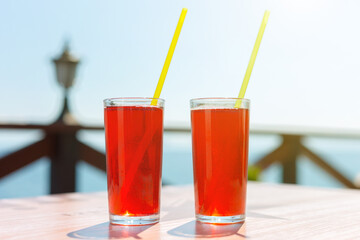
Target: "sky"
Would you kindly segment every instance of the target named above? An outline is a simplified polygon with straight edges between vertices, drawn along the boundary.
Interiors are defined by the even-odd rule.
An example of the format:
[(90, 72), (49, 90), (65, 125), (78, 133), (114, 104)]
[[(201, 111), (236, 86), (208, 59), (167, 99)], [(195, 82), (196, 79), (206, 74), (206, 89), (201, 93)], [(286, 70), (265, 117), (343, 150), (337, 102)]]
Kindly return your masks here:
[(152, 97), (182, 8), (187, 6), (188, 12), (161, 95), (165, 100), (165, 125), (189, 125), (189, 99), (200, 97), (237, 97), (264, 11), (268, 9), (271, 13), (246, 94), (251, 101), (251, 127), (263, 125), (276, 126), (280, 125), (360, 129), (359, 67), (360, 45), (359, 14), (360, 2), (337, 0), (268, 0), (247, 1), (241, 0), (204, 0), (104, 1), (85, 0), (71, 1), (20, 0), (16, 1), (0, 1), (0, 122), (17, 123), (23, 122), (48, 123), (55, 120), (61, 109), (63, 92), (56, 82), (54, 70), (51, 60), (60, 54), (65, 40), (69, 40), (72, 53), (81, 59), (75, 85), (70, 91), (70, 109), (81, 124), (103, 124), (103, 99), (111, 97)]

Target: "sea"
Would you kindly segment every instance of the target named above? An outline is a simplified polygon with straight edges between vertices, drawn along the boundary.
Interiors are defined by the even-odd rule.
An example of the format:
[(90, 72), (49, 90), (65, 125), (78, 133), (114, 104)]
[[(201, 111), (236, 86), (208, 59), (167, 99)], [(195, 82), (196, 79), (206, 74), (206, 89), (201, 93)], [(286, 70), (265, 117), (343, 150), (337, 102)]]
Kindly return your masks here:
[[(336, 169), (352, 181), (360, 183), (360, 140), (348, 139), (322, 138), (309, 137), (304, 140), (304, 144), (324, 159)], [(191, 144), (191, 137), (189, 133), (164, 133), (163, 161), (163, 172), (162, 176), (163, 183), (170, 185), (184, 185), (193, 183)], [(49, 180), (50, 164), (48, 158), (43, 158), (1, 179), (0, 180), (0, 198), (7, 198), (30, 197), (49, 194)], [(310, 161), (304, 157), (300, 157), (298, 163), (298, 184), (308, 186), (335, 188), (343, 188), (344, 186)], [(76, 168), (77, 178), (77, 183), (76, 190), (79, 192), (89, 192), (106, 191), (106, 174), (82, 161), (79, 161)], [(0, 157), (3, 156), (42, 138), (41, 132), (36, 130), (32, 131), (0, 130)], [(249, 150), (249, 164), (252, 164), (277, 147), (281, 142), (280, 136), (271, 135), (250, 135)], [(102, 132), (88, 131), (83, 131), (77, 136), (79, 140), (102, 152), (105, 151), (104, 135)], [(277, 183), (281, 182), (281, 177), (282, 171), (281, 167), (275, 164), (262, 173), (259, 181)]]

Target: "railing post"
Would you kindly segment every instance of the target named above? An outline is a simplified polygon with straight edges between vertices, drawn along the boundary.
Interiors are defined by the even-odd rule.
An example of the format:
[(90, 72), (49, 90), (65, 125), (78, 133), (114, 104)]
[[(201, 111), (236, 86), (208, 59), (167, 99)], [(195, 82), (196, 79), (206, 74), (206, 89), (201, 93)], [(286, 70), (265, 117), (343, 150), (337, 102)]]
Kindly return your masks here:
[(301, 140), (301, 136), (297, 135), (282, 135), (283, 141), (283, 147), (286, 148), (288, 155), (287, 153), (287, 158), (283, 161), (281, 162), (283, 169), (283, 173), (282, 177), (284, 183), (289, 183), (296, 184), (297, 182), (297, 158), (300, 152)]
[(76, 132), (65, 132), (63, 133), (57, 133), (51, 136), (52, 140), (53, 153), (50, 157), (51, 161), (51, 171), (50, 175), (51, 183), (50, 190), (51, 194), (57, 193), (74, 192), (76, 189), (76, 164), (79, 158), (79, 149), (78, 142), (76, 138)]

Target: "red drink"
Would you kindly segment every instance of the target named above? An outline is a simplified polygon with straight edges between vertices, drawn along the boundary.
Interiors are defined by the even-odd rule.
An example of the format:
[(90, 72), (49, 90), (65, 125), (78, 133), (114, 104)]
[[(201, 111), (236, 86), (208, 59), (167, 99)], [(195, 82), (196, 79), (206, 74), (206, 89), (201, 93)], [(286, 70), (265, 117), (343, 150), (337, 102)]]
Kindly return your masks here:
[[(249, 109), (239, 108), (208, 108), (206, 109), (195, 109), (191, 111), (193, 152), (194, 177), (195, 197), (195, 209), (198, 220), (206, 222), (213, 222), (226, 223), (243, 221), (245, 216), (246, 185), (247, 179), (248, 146), (249, 126)], [(228, 216), (237, 216), (229, 219)]]
[(145, 224), (152, 223), (151, 220), (158, 221), (160, 201), (161, 174), (162, 160), (163, 111), (162, 107), (143, 106), (109, 106), (105, 108), (105, 125), (106, 141), (107, 163), (108, 194), (110, 217), (112, 223), (123, 224)]

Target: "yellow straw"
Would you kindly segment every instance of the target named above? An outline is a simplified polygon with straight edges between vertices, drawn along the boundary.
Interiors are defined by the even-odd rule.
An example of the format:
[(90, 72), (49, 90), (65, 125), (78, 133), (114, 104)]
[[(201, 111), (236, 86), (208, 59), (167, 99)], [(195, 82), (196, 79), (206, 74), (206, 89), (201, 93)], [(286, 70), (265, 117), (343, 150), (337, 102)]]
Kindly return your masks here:
[(157, 105), (157, 98), (159, 98), (161, 93), (164, 82), (171, 62), (172, 57), (174, 53), (177, 42), (184, 22), (186, 14), (187, 14), (187, 8), (183, 8), (180, 17), (170, 46), (168, 52), (162, 71), (153, 97), (154, 98), (151, 103), (151, 105)]
[[(258, 33), (254, 47), (248, 65), (242, 84), (238, 97), (239, 98), (244, 98), (247, 87), (252, 71), (260, 45), (266, 26), (270, 13), (270, 11), (266, 10)], [(235, 108), (239, 108), (241, 105), (241, 99), (238, 99), (235, 104)]]

